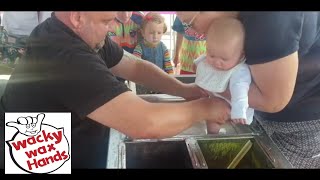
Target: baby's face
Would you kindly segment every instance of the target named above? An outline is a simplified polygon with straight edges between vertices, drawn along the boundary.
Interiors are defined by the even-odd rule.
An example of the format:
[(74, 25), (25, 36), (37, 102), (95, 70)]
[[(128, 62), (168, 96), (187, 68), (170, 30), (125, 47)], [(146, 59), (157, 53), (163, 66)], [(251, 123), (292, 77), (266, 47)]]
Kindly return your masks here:
[(223, 44), (218, 45), (210, 44), (207, 40), (207, 54), (206, 59), (207, 63), (211, 65), (217, 69), (222, 70), (227, 70), (231, 69), (237, 65), (243, 59), (242, 50), (239, 49), (241, 48), (224, 47)]

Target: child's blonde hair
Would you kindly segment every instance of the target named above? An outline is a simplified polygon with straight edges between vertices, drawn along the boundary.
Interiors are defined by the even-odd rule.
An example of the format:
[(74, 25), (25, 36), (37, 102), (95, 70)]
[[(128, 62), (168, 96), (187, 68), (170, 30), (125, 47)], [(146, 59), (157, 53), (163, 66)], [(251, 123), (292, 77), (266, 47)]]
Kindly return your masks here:
[(166, 33), (167, 31), (167, 25), (166, 25), (164, 17), (158, 13), (152, 12), (150, 12), (144, 16), (143, 21), (141, 26), (141, 30), (144, 30), (147, 24), (147, 23), (151, 22), (155, 22), (155, 23), (159, 24), (163, 23), (164, 25), (163, 33)]

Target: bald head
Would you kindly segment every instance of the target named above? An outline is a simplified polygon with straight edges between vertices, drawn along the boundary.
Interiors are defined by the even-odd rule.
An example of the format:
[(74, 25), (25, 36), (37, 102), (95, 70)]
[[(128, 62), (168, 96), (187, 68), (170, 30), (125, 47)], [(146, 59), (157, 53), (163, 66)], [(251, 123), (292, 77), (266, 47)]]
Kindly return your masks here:
[(77, 12), (71, 11), (69, 12), (55, 12), (55, 16), (81, 38), (92, 48), (96, 50), (97, 49), (101, 48), (101, 46), (103, 46), (104, 41), (108, 31), (108, 23), (114, 19), (116, 15), (116, 12), (107, 11), (105, 12)]
[(236, 47), (243, 49), (244, 43), (245, 33), (244, 28), (242, 24), (238, 19), (234, 18), (218, 18), (213, 21), (209, 27), (207, 34), (207, 42), (213, 42), (217, 44), (223, 44), (231, 48)]
[(76, 28), (83, 23), (85, 22), (83, 21), (88, 21), (84, 23), (86, 23), (89, 21), (110, 21), (114, 19), (116, 15), (116, 12), (107, 11), (105, 12), (100, 12), (96, 11), (92, 12), (88, 11), (76, 11), (78, 12), (72, 11), (58, 11), (60, 12), (55, 12), (55, 16), (61, 21), (69, 27), (72, 28)]
[(230, 18), (223, 17), (225, 18), (218, 18), (213, 21), (209, 26), (206, 39), (207, 47), (207, 62), (216, 68), (224, 70), (228, 70), (236, 66), (244, 57), (244, 40), (245, 34), (243, 26), (241, 22), (235, 18)]

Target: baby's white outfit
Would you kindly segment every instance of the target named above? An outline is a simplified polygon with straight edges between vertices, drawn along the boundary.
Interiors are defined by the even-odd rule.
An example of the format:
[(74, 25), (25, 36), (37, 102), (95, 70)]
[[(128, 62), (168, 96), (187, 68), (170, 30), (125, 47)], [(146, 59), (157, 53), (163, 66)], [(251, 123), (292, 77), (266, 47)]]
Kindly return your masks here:
[[(246, 119), (246, 124), (251, 124), (253, 118), (254, 110), (251, 108), (249, 108), (248, 99), (248, 93), (251, 82), (251, 74), (248, 65), (244, 63), (246, 61), (243, 61), (230, 70), (224, 71), (219, 70), (215, 68), (210, 65), (205, 61), (206, 57), (205, 55), (200, 55), (194, 62), (197, 66), (195, 83), (200, 87), (210, 92), (214, 95), (227, 101), (231, 106), (231, 119)], [(231, 102), (223, 97), (216, 93), (222, 93), (228, 88), (228, 83), (231, 96)]]

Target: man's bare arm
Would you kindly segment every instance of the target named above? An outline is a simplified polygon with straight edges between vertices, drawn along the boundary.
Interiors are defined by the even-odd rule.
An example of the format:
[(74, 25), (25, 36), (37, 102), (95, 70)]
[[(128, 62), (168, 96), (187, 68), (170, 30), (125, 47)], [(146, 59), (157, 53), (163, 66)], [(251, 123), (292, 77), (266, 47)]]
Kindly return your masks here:
[[(129, 53), (125, 52), (123, 57), (121, 61), (115, 66), (111, 70), (114, 74), (120, 77), (127, 79), (136, 83), (141, 84), (156, 91), (159, 91), (163, 93), (172, 95), (179, 96), (186, 98), (196, 96), (200, 93), (200, 89), (196, 89), (188, 85), (183, 83), (178, 80), (173, 76), (169, 75), (161, 69), (155, 65), (147, 61), (141, 59)], [(185, 91), (188, 89), (194, 89), (190, 91)]]
[(203, 120), (207, 120), (212, 122), (223, 123), (228, 119), (230, 110), (227, 103), (219, 99), (214, 99), (204, 98), (192, 101), (179, 103), (148, 103), (131, 92), (126, 92), (121, 94), (89, 114), (88, 117), (106, 126), (116, 129), (125, 134), (133, 138), (161, 138), (170, 137), (175, 135), (191, 126), (194, 123)]

